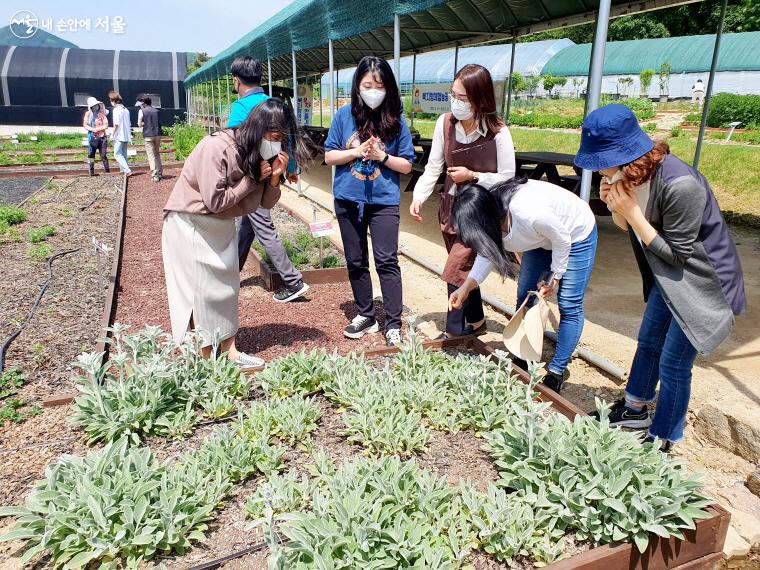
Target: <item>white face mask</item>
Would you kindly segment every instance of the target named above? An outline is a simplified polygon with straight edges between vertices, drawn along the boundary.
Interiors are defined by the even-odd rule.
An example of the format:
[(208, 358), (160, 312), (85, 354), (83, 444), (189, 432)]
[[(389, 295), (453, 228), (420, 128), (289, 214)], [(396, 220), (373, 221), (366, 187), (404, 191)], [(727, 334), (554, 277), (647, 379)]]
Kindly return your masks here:
[(384, 100), (386, 95), (386, 91), (379, 89), (360, 89), (360, 95), (365, 104), (373, 110), (380, 106)]
[(272, 141), (262, 138), (260, 145), (259, 150), (262, 160), (268, 160), (276, 156), (281, 150), (281, 141)]
[(619, 170), (614, 174), (612, 178), (606, 177), (605, 178), (607, 183), (610, 185), (615, 184), (613, 183), (620, 181), (623, 177), (622, 169), (620, 170)]
[(466, 120), (471, 119), (474, 115), (470, 102), (463, 102), (454, 98), (450, 98), (451, 111), (454, 117), (458, 120)]

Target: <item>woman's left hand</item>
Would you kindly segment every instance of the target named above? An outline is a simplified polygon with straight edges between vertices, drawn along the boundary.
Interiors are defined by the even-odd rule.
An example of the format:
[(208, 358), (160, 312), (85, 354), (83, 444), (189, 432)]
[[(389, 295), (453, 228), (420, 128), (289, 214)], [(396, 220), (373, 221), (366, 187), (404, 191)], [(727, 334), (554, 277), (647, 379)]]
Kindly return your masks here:
[(462, 166), (455, 166), (447, 169), (447, 173), (454, 183), (459, 184), (467, 182), (473, 179), (473, 172), (467, 168)]
[(637, 211), (640, 211), (640, 206), (634, 191), (628, 191), (619, 183), (615, 183), (610, 189), (607, 194), (607, 202), (613, 211), (622, 215), (629, 221)]
[(544, 299), (556, 293), (558, 289), (559, 285), (559, 279), (552, 279), (550, 284), (542, 283), (538, 291), (538, 295)]
[(271, 179), (273, 183), (279, 183), (280, 176), (286, 171), (287, 166), (289, 158), (286, 152), (280, 152), (275, 159), (272, 164), (272, 170)]
[(380, 139), (374, 136), (370, 141), (369, 149), (366, 157), (368, 160), (381, 161), (385, 158), (386, 152), (383, 148), (381, 150)]

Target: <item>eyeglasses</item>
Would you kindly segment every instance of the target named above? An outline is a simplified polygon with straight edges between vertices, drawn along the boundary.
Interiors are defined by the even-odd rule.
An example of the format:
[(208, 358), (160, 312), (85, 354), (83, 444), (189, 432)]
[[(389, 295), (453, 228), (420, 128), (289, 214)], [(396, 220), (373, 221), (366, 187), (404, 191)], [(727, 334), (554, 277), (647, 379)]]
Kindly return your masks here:
[(461, 95), (452, 91), (451, 90), (448, 94), (451, 99), (454, 99), (464, 103), (468, 103), (470, 101), (469, 100), (466, 95)]

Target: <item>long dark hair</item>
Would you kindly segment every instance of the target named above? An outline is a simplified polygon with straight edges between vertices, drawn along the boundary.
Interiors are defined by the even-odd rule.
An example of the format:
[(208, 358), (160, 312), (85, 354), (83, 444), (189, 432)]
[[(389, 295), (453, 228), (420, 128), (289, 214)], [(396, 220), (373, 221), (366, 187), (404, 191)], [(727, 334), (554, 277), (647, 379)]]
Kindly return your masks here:
[[(467, 64), (457, 72), (454, 79), (462, 82), (473, 111), (477, 126), (484, 123), (490, 132), (497, 134), (505, 125), (496, 112), (496, 103), (494, 93), (494, 86), (490, 72), (483, 66), (476, 64)], [(452, 114), (451, 119), (455, 122), (457, 121)]]
[(282, 136), (282, 148), (299, 167), (306, 168), (316, 153), (316, 146), (298, 125), (292, 110), (285, 102), (278, 98), (269, 98), (257, 105), (249, 114), (245, 121), (233, 129), (239, 157), (240, 168), (250, 177), (257, 182), (261, 182), (261, 166), (260, 143), (266, 133), (273, 131), (279, 132)]
[[(360, 61), (353, 76), (351, 94), (351, 110), (356, 123), (361, 143), (374, 135), (385, 141), (393, 140), (400, 132), (401, 100), (398, 85), (388, 62), (382, 58), (374, 56), (365, 56)], [(368, 73), (377, 74), (385, 88), (386, 96), (380, 106), (373, 110), (366, 105), (360, 96), (360, 84), (363, 78)]]
[(509, 213), (510, 203), (517, 192), (527, 181), (527, 177), (521, 176), (498, 184), (488, 189), (476, 184), (466, 184), (452, 205), (452, 217), (453, 227), (464, 244), (492, 262), (501, 276), (515, 278), (517, 274), (514, 255), (504, 249), (502, 238), (502, 223)]

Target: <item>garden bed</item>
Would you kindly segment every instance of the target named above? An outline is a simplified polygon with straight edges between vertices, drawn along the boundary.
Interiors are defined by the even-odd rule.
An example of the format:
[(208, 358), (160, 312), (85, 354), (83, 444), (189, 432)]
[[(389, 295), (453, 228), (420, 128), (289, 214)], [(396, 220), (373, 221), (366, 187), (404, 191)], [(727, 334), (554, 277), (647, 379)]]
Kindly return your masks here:
[[(92, 350), (100, 333), (100, 319), (108, 296), (97, 270), (92, 237), (96, 237), (110, 246), (114, 245), (121, 194), (119, 190), (122, 178), (114, 176), (53, 181), (28, 198), (24, 205), (26, 220), (9, 228), (0, 238), (0, 256), (3, 260), (3, 270), (0, 276), (0, 343), (15, 332), (26, 320), (49, 275), (46, 260), (49, 256), (75, 250), (54, 260), (52, 266), (52, 276), (32, 317), (8, 348), (5, 359), (5, 370), (20, 368), (24, 379), (23, 385), (13, 389), (15, 393), (0, 401), (0, 407), (11, 399), (23, 402), (17, 414), (0, 421), (0, 478), (4, 483), (0, 491), (0, 505), (19, 499), (32, 482), (40, 476), (46, 464), (61, 453), (83, 448), (64, 421), (65, 410), (41, 409), (42, 401), (51, 394), (74, 389), (70, 377), (69, 364), (81, 350)], [(104, 258), (103, 271), (110, 269), (110, 260)]]
[[(304, 281), (310, 285), (320, 284), (341, 283), (349, 281), (343, 254), (333, 245), (328, 237), (322, 238), (323, 248), (323, 267), (319, 266), (319, 238), (314, 238), (310, 233), (308, 224), (292, 212), (277, 206), (270, 211), (274, 224), (292, 263), (302, 273)], [(259, 242), (255, 241), (249, 257), (255, 265), (265, 288), (271, 291), (277, 290), (283, 286), (283, 281), (270, 262), (268, 256)]]

